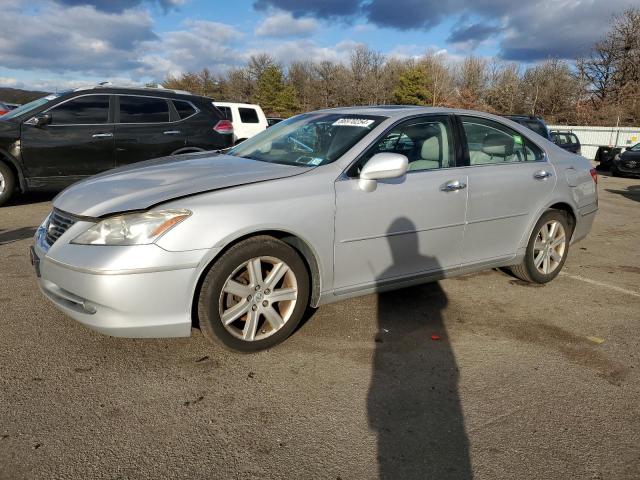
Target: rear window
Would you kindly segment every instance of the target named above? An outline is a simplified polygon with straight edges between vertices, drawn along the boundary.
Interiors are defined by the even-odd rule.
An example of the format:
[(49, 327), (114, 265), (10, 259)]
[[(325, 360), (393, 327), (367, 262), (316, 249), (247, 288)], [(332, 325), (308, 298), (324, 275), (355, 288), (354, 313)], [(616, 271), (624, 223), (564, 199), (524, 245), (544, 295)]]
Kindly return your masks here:
[(185, 119), (195, 114), (196, 110), (190, 102), (175, 100), (173, 102), (176, 109), (179, 115), (180, 119)]
[(546, 138), (547, 138), (548, 134), (546, 129), (542, 123), (535, 121), (524, 121), (523, 124), (530, 129), (536, 133)]
[(159, 98), (129, 96), (119, 96), (120, 106), (120, 123), (157, 123), (169, 121), (169, 110), (167, 101)]
[(240, 119), (242, 123), (259, 123), (258, 115), (256, 110), (252, 108), (239, 108)]
[(569, 134), (569, 138), (570, 142), (574, 144), (578, 144), (580, 143), (576, 135), (574, 134)]
[(231, 108), (227, 106), (217, 106), (216, 104), (216, 106), (220, 111), (223, 115), (225, 119), (232, 120), (232, 117)]

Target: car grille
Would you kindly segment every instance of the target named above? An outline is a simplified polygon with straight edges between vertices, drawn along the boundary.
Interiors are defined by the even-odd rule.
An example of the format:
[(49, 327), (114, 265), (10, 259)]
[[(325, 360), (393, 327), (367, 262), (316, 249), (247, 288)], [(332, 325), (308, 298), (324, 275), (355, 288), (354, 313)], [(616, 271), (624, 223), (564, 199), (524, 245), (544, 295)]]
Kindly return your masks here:
[(638, 167), (640, 167), (640, 162), (632, 160), (626, 162), (626, 167), (629, 168), (634, 169)]
[(72, 225), (76, 223), (76, 219), (74, 217), (67, 213), (54, 208), (50, 216), (49, 221), (46, 227), (45, 241), (48, 246), (52, 246)]

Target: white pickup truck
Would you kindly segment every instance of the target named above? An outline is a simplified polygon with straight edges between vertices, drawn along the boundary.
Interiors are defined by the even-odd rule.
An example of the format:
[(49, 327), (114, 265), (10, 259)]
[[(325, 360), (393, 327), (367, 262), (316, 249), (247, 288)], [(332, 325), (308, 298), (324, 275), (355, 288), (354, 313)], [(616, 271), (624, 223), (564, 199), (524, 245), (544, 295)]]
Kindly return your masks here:
[(226, 118), (232, 122), (234, 129), (234, 144), (239, 143), (259, 133), (268, 127), (267, 119), (263, 111), (259, 105), (251, 104), (224, 102), (213, 102), (216, 107), (224, 114)]

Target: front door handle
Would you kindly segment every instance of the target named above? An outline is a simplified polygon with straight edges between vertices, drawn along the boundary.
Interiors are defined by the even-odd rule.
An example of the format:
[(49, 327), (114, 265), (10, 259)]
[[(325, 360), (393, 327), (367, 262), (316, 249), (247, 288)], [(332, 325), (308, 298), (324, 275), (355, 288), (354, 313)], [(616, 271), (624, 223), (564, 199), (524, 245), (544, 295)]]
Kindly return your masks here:
[(113, 133), (97, 133), (92, 135), (93, 138), (108, 138), (113, 137)]
[(450, 181), (444, 184), (441, 188), (442, 191), (447, 192), (451, 192), (460, 190), (464, 189), (468, 185), (458, 180), (454, 180), (456, 181)]
[(543, 180), (554, 175), (550, 172), (545, 170), (541, 170), (534, 173), (534, 178), (538, 180)]
[(177, 135), (181, 133), (180, 131), (176, 130), (171, 130), (167, 131), (162, 132), (166, 135)]

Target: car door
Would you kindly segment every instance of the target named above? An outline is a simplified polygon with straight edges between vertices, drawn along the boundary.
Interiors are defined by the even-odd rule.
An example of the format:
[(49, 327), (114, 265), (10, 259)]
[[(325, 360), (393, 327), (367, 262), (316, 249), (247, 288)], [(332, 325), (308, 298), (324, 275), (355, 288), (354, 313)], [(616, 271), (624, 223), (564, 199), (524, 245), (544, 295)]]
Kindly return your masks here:
[(91, 94), (74, 97), (45, 111), (51, 118), (50, 124), (37, 126), (30, 121), (22, 123), (21, 144), (22, 159), (31, 180), (46, 177), (45, 183), (63, 186), (85, 176), (92, 175), (114, 167), (115, 163), (113, 128), (110, 117), (110, 106), (111, 96), (107, 94)]
[(185, 146), (185, 135), (181, 128), (180, 122), (172, 122), (172, 113), (177, 117), (176, 113), (171, 111), (169, 100), (162, 98), (146, 96), (126, 95), (118, 95), (118, 114), (115, 129), (116, 163), (119, 166), (145, 160), (169, 155)]
[(472, 116), (459, 117), (466, 142), (465, 156), (469, 166), (467, 170), (468, 186), (467, 223), (465, 230), (462, 251), (463, 264), (474, 264), (513, 256), (539, 211), (546, 203), (555, 185), (556, 180), (555, 171), (543, 151), (524, 135), (496, 121)]
[[(335, 252), (334, 283), (337, 293), (400, 280), (457, 267), (461, 263), (460, 250), (464, 229), (466, 198), (466, 175), (464, 169), (456, 168), (456, 151), (449, 116), (424, 116), (401, 122), (375, 142), (347, 173), (336, 181)], [(358, 187), (358, 171), (375, 153), (390, 152), (405, 154), (409, 161), (409, 170), (403, 178), (378, 181), (377, 188), (371, 192), (366, 192)]]

